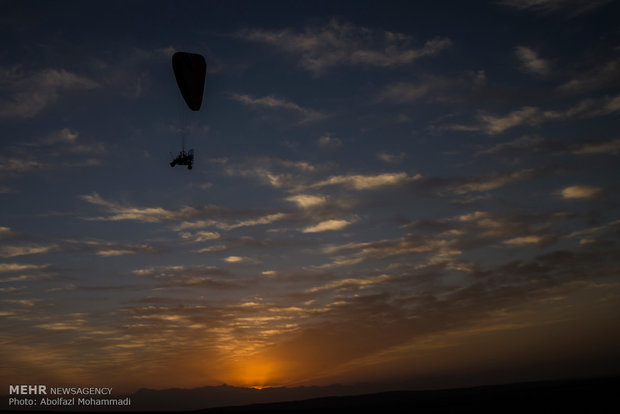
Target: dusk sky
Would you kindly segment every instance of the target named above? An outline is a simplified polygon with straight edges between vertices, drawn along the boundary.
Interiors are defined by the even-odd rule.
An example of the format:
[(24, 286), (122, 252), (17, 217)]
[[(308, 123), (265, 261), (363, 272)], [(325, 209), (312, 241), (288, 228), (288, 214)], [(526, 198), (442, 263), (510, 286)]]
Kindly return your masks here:
[[(0, 374), (2, 390), (12, 383), (114, 387), (117, 391), (226, 384), (251, 387), (405, 382), (422, 388), (620, 374), (620, 14), (617, 0), (372, 1), (149, 1), (0, 1)], [(203, 108), (194, 113), (185, 106), (172, 73), (171, 56), (175, 51), (200, 53), (208, 64)], [(169, 166), (185, 132), (196, 157), (193, 169)]]

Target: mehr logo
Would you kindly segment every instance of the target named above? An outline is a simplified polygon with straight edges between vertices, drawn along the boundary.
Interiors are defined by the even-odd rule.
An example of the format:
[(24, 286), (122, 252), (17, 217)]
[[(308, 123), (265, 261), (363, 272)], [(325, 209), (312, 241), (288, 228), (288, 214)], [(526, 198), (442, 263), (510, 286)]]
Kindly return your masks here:
[(22, 395), (47, 395), (46, 385), (9, 385), (9, 394), (11, 395), (15, 394)]

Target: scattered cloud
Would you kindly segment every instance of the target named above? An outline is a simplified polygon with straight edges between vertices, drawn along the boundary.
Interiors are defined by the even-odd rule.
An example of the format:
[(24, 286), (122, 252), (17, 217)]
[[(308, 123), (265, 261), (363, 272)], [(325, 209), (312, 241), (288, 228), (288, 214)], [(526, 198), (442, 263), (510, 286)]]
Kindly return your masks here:
[(138, 277), (151, 279), (159, 283), (155, 288), (186, 287), (192, 288), (203, 287), (221, 289), (239, 288), (238, 284), (229, 280), (230, 272), (226, 270), (212, 266), (190, 266), (174, 265), (172, 266), (151, 267), (133, 270), (132, 274)]
[(541, 244), (546, 239), (541, 236), (535, 235), (525, 236), (517, 237), (504, 241), (504, 244), (515, 246), (520, 246), (532, 244)]
[(17, 257), (21, 256), (39, 254), (43, 254), (55, 251), (58, 247), (57, 245), (43, 246), (6, 246), (0, 246), (0, 257), (7, 258)]
[[(183, 206), (176, 210), (166, 209), (162, 207), (135, 207), (105, 200), (97, 193), (79, 196), (85, 201), (103, 208), (110, 214), (105, 216), (83, 218), (93, 221), (121, 221), (126, 220), (151, 223), (157, 223), (169, 221), (180, 221), (180, 223), (172, 227), (172, 230), (181, 232), (181, 237), (196, 241), (204, 241), (210, 238), (214, 238), (217, 233), (213, 232), (198, 232), (193, 234), (186, 231), (211, 227), (223, 230), (232, 230), (238, 228), (268, 224), (285, 219), (289, 216), (285, 213), (270, 213), (232, 210), (213, 205), (208, 205), (197, 207)], [(205, 216), (216, 218), (200, 219)], [(237, 218), (240, 216), (251, 216), (247, 218)]]
[(413, 102), (426, 95), (432, 88), (430, 83), (423, 83), (418, 85), (407, 82), (397, 82), (399, 83), (392, 84), (385, 87), (378, 97), (378, 101), (385, 101), (399, 103)]
[(78, 131), (73, 131), (68, 128), (64, 128), (54, 132), (45, 138), (40, 141), (46, 144), (67, 143), (75, 143), (79, 135)]
[[(417, 232), (422, 232), (429, 241), (435, 243), (442, 241), (452, 248), (464, 251), (484, 247), (496, 246), (498, 242), (511, 246), (523, 246), (534, 243), (543, 246), (552, 244), (563, 232), (561, 226), (569, 216), (549, 214), (513, 213), (485, 211), (477, 210), (472, 212), (436, 220), (420, 219), (404, 224), (402, 228), (413, 229)], [(446, 247), (440, 244), (436, 245), (440, 247)]]
[(417, 268), (421, 268), (429, 265), (454, 262), (454, 258), (458, 257), (463, 252), (456, 245), (456, 241), (452, 238), (443, 238), (427, 237), (414, 234), (408, 234), (399, 238), (365, 242), (354, 242), (341, 245), (326, 246), (324, 253), (332, 255), (337, 254), (329, 262), (316, 268), (328, 268), (349, 266), (370, 261), (394, 260), (396, 257), (418, 262)]
[(547, 76), (550, 72), (550, 64), (547, 60), (540, 58), (536, 52), (532, 49), (528, 47), (524, 46), (516, 46), (515, 49), (515, 55), (519, 60), (521, 64), (521, 68), (526, 72), (541, 76)]
[(130, 220), (153, 223), (174, 220), (190, 219), (204, 215), (221, 213), (222, 209), (217, 206), (210, 205), (199, 208), (184, 206), (177, 210), (168, 210), (161, 207), (148, 207), (144, 208), (128, 206), (124, 206), (115, 202), (105, 200), (97, 193), (93, 193), (88, 195), (81, 195), (80, 198), (87, 202), (101, 207), (108, 211), (111, 215), (92, 218), (87, 218), (87, 220), (113, 221)]
[(256, 264), (260, 263), (260, 261), (254, 258), (242, 256), (228, 256), (228, 257), (221, 259), (227, 263), (232, 264)]
[(558, 91), (570, 93), (585, 93), (609, 88), (620, 83), (620, 59), (615, 58), (602, 63), (597, 62), (595, 67), (582, 73), (578, 74), (568, 81), (564, 83), (557, 88)]
[(505, 186), (514, 183), (530, 179), (540, 175), (543, 170), (531, 168), (513, 172), (506, 174), (493, 174), (477, 177), (472, 177), (466, 180), (467, 182), (453, 186), (449, 189), (453, 192), (460, 195), (467, 194), (473, 192), (481, 192), (494, 190)]
[(372, 277), (354, 279), (356, 278), (348, 278), (335, 281), (319, 286), (308, 289), (307, 292), (312, 293), (327, 291), (359, 290), (391, 280), (391, 276), (385, 274)]
[(8, 158), (10, 157), (0, 156), (0, 172), (9, 175), (14, 175), (23, 173), (51, 168), (51, 165), (43, 163), (31, 157), (26, 158), (16, 157)]
[[(101, 165), (101, 160), (92, 157), (106, 153), (106, 149), (103, 144), (90, 140), (78, 139), (79, 132), (68, 128), (64, 128), (52, 132), (41, 138), (34, 140), (22, 140), (5, 151), (5, 155), (0, 155), (0, 179), (7, 177), (14, 178), (26, 173), (51, 170), (70, 167), (89, 167)], [(90, 158), (85, 158), (86, 154)]]
[(498, 3), (510, 7), (520, 10), (527, 10), (543, 14), (564, 13), (571, 17), (587, 12), (611, 2), (611, 0), (498, 0)]
[(229, 93), (230, 98), (245, 105), (259, 109), (282, 110), (287, 112), (296, 114), (299, 118), (299, 124), (305, 124), (315, 122), (323, 119), (327, 117), (327, 115), (321, 112), (308, 108), (303, 107), (291, 101), (273, 96), (255, 97), (247, 94)]
[(188, 232), (184, 232), (180, 234), (183, 239), (188, 240), (194, 242), (201, 242), (218, 239), (222, 236), (217, 232), (203, 231), (197, 231), (199, 232), (192, 233)]
[(357, 190), (372, 190), (385, 187), (396, 186), (419, 180), (423, 177), (419, 174), (411, 176), (404, 172), (397, 173), (386, 173), (374, 175), (364, 175), (360, 174), (332, 176), (326, 179), (310, 185), (309, 188), (320, 188), (330, 186), (341, 186)]
[(4, 240), (11, 239), (17, 237), (17, 233), (13, 232), (9, 227), (4, 227), (0, 226), (0, 240)]
[(597, 199), (603, 197), (605, 193), (603, 189), (598, 187), (591, 186), (585, 185), (575, 185), (566, 187), (560, 191), (561, 197), (565, 199)]
[(48, 107), (54, 105), (64, 93), (72, 91), (87, 90), (99, 87), (98, 83), (90, 79), (62, 69), (49, 68), (30, 73), (24, 73), (20, 66), (0, 67), (0, 88), (6, 98), (0, 99), (0, 117), (28, 119), (32, 118)]
[(353, 223), (352, 221), (341, 219), (331, 219), (319, 223), (315, 225), (307, 227), (302, 230), (303, 233), (314, 233), (328, 231), (334, 231), (341, 230), (347, 227)]
[(620, 111), (620, 95), (612, 97), (606, 97), (598, 99), (587, 99), (564, 111), (545, 110), (532, 106), (526, 106), (502, 116), (481, 113), (478, 117), (480, 121), (478, 125), (450, 125), (446, 129), (474, 131), (482, 131), (489, 135), (496, 135), (518, 126), (535, 126), (543, 123), (555, 121), (560, 121), (579, 117), (584, 118), (588, 118), (608, 115)]
[(588, 142), (580, 145), (576, 147), (573, 151), (574, 154), (584, 155), (589, 154), (616, 154), (620, 152), (620, 139), (611, 139), (613, 140), (608, 140), (593, 142)]
[(596, 233), (603, 233), (608, 231), (615, 230), (616, 227), (620, 225), (620, 220), (614, 220), (603, 225), (594, 227), (590, 227), (582, 230), (578, 230), (564, 236), (568, 238), (587, 236), (591, 236)]
[(374, 101), (380, 103), (405, 104), (414, 103), (422, 99), (433, 102), (452, 103), (465, 101), (471, 101), (472, 97), (480, 94), (484, 89), (487, 84), (487, 78), (484, 70), (469, 71), (449, 77), (435, 74), (429, 74), (421, 75), (417, 82), (398, 82), (389, 84), (383, 87)]
[(88, 241), (84, 243), (90, 248), (94, 250), (97, 255), (105, 257), (112, 257), (142, 253), (152, 254), (154, 253), (158, 253), (162, 250), (156, 247), (143, 244), (139, 245), (126, 245), (115, 243), (96, 241)]
[(297, 204), (301, 208), (310, 208), (319, 206), (325, 204), (327, 201), (327, 197), (323, 196), (304, 194), (300, 194), (288, 197), (287, 196), (286, 200)]
[(95, 142), (86, 142), (83, 140), (78, 140), (79, 132), (68, 128), (64, 128), (53, 132), (44, 138), (33, 144), (29, 144), (32, 146), (42, 146), (46, 147), (47, 152), (53, 155), (59, 155), (65, 153), (87, 154), (88, 153), (106, 153), (105, 145)]
[(46, 265), (22, 264), (20, 263), (0, 263), (0, 273), (7, 273), (27, 271), (36, 270), (41, 270), (45, 269), (49, 266)]
[(232, 230), (237, 228), (254, 226), (259, 225), (270, 224), (287, 218), (289, 214), (283, 213), (273, 213), (248, 219), (235, 221), (215, 220), (209, 220), (183, 221), (172, 229), (179, 231), (202, 228), (213, 227), (223, 230)]
[(327, 69), (343, 65), (358, 65), (380, 67), (391, 67), (409, 64), (422, 57), (437, 55), (453, 43), (448, 39), (439, 37), (427, 41), (421, 46), (416, 48), (412, 46), (413, 40), (410, 36), (391, 32), (382, 32), (349, 24), (342, 24), (335, 20), (331, 20), (326, 26), (318, 27), (307, 27), (302, 33), (287, 29), (281, 31), (251, 30), (239, 33), (239, 37), (249, 41), (253, 41), (269, 45), (299, 58), (299, 65), (304, 69), (319, 75)]
[(545, 141), (545, 139), (539, 136), (523, 136), (513, 140), (496, 144), (488, 148), (478, 151), (476, 155), (499, 155), (509, 153), (528, 151), (529, 152), (536, 151)]
[(395, 154), (384, 152), (380, 152), (377, 156), (379, 159), (387, 163), (394, 164), (399, 164), (403, 162), (406, 156), (407, 155), (403, 152), (397, 153), (399, 154)]
[(133, 270), (132, 274), (138, 276), (159, 278), (160, 277), (169, 278), (178, 276), (182, 274), (218, 276), (226, 276), (230, 274), (227, 271), (213, 266), (193, 266), (174, 265), (170, 266), (150, 267)]
[(319, 138), (317, 142), (317, 144), (320, 148), (329, 149), (335, 149), (340, 147), (344, 144), (341, 142), (343, 141), (338, 138), (332, 137), (331, 134), (327, 133)]

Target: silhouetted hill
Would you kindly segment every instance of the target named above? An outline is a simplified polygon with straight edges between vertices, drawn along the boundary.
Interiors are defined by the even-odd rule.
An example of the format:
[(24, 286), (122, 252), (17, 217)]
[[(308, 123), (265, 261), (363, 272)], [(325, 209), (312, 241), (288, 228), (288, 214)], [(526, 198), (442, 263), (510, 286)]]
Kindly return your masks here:
[[(203, 414), (228, 413), (322, 413), (327, 412), (350, 413), (363, 411), (393, 413), (438, 413), (489, 412), (498, 413), (529, 412), (560, 413), (572, 411), (604, 413), (615, 412), (616, 400), (620, 390), (620, 377), (595, 379), (536, 382), (442, 390), (406, 391), (395, 391), (354, 395), (350, 394), (361, 391), (359, 386), (342, 386), (252, 389), (235, 387), (225, 385), (192, 389), (140, 390), (130, 396), (132, 400), (131, 411), (143, 411), (166, 410), (177, 411), (190, 410)], [(101, 410), (78, 411), (70, 410), (63, 412), (113, 412)], [(22, 412), (47, 412), (51, 411), (18, 411)]]
[(415, 391), (396, 391), (354, 396), (328, 397), (301, 401), (218, 408), (197, 411), (202, 414), (231, 413), (323, 413), (327, 412), (350, 413), (368, 412), (395, 413), (550, 413), (578, 412), (597, 413), (617, 412), (617, 396), (620, 391), (620, 377), (606, 379), (526, 383), (447, 390)]
[(370, 387), (366, 390), (357, 386), (349, 386), (335, 385), (319, 387), (297, 387), (293, 388), (281, 387), (258, 389), (237, 387), (225, 385), (218, 386), (204, 387), (193, 389), (173, 389), (161, 390), (141, 389), (131, 396), (133, 409), (158, 410), (172, 410), (176, 409), (185, 410), (195, 410), (203, 408), (290, 401), (303, 400), (326, 396), (362, 394), (373, 391)]

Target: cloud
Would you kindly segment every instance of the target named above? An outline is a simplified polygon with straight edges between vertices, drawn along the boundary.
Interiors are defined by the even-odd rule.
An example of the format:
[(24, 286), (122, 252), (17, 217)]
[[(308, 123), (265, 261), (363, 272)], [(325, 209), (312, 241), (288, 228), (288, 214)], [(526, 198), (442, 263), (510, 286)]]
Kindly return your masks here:
[(614, 155), (620, 153), (620, 139), (596, 140), (592, 140), (576, 144), (569, 144), (559, 141), (551, 141), (539, 136), (532, 136), (526, 135), (510, 141), (495, 144), (487, 148), (481, 149), (476, 152), (476, 156), (491, 156), (509, 160), (513, 163), (519, 162), (523, 159), (528, 157), (546, 155), (562, 155), (570, 153), (577, 155), (594, 155), (603, 154)]
[(512, 112), (505, 116), (496, 116), (488, 114), (484, 114), (479, 117), (483, 124), (482, 128), (486, 133), (491, 135), (500, 133), (517, 126), (525, 124), (530, 125), (535, 125), (543, 122), (539, 108), (533, 107), (525, 107)]
[(356, 278), (348, 278), (335, 281), (319, 286), (308, 289), (307, 292), (312, 293), (335, 290), (337, 291), (362, 289), (391, 280), (392, 278), (386, 274), (372, 277), (355, 279)]
[(93, 253), (100, 256), (107, 257), (144, 253), (145, 254), (159, 253), (163, 250), (159, 247), (142, 244), (138, 245), (92, 240), (64, 240), (50, 245), (35, 245), (29, 244), (9, 246), (11, 245), (0, 246), (0, 257), (9, 258), (29, 255), (53, 253)]
[[(259, 180), (263, 183), (278, 189), (281, 189), (290, 193), (298, 193), (303, 194), (309, 191), (329, 187), (342, 187), (352, 190), (377, 190), (382, 188), (399, 186), (423, 179), (420, 174), (411, 176), (404, 172), (396, 172), (373, 174), (349, 174), (328, 176), (323, 179), (317, 178), (325, 175), (325, 171), (332, 169), (333, 165), (312, 165), (305, 162), (287, 162), (280, 160), (261, 159), (248, 162), (238, 165), (225, 165), (226, 174), (246, 177)], [(288, 201), (294, 201), (291, 197)], [(291, 171), (293, 168), (298, 171)]]
[(569, 216), (558, 214), (513, 213), (485, 211), (476, 210), (472, 212), (437, 220), (419, 219), (404, 224), (401, 228), (414, 229), (418, 233), (426, 234), (426, 238), (432, 242), (445, 241), (451, 248), (465, 251), (496, 246), (498, 242), (511, 246), (524, 246), (529, 244), (548, 245), (555, 241), (564, 230), (554, 230), (554, 226), (561, 226)]
[(51, 252), (57, 250), (58, 246), (57, 245), (43, 246), (8, 246), (0, 246), (0, 257), (7, 258), (17, 257), (27, 255), (39, 254), (43, 254)]
[(222, 289), (237, 288), (241, 286), (227, 279), (232, 275), (227, 270), (211, 266), (190, 266), (174, 265), (172, 266), (150, 267), (132, 271), (133, 275), (154, 280), (158, 282), (157, 288), (172, 287), (204, 287)]
[(174, 227), (174, 230), (181, 231), (189, 229), (194, 229), (210, 227), (215, 227), (222, 230), (232, 230), (237, 228), (268, 224), (283, 220), (287, 218), (289, 214), (283, 213), (273, 213), (253, 218), (228, 222), (224, 220), (207, 220), (185, 221)]
[(229, 93), (230, 98), (245, 105), (257, 108), (265, 108), (273, 110), (283, 110), (289, 113), (294, 113), (298, 115), (300, 124), (305, 124), (315, 122), (324, 119), (327, 115), (315, 110), (303, 107), (291, 101), (284, 99), (271, 96), (261, 97), (257, 98), (247, 94)]
[(302, 192), (306, 190), (308, 178), (310, 174), (316, 173), (326, 168), (325, 166), (315, 165), (305, 161), (295, 161), (282, 159), (271, 157), (255, 157), (244, 160), (240, 163), (234, 164), (227, 162), (223, 163), (224, 170), (227, 175), (244, 177), (259, 181), (269, 186), (291, 192)]
[(184, 206), (177, 210), (168, 210), (161, 207), (148, 207), (144, 208), (128, 206), (124, 206), (115, 202), (105, 200), (97, 193), (93, 193), (88, 195), (81, 195), (80, 198), (87, 202), (101, 207), (108, 211), (111, 215), (103, 217), (85, 218), (88, 220), (111, 221), (132, 220), (136, 221), (153, 223), (166, 221), (190, 219), (205, 215), (222, 214), (223, 210), (221, 207), (209, 205), (198, 208), (188, 206)]
[(550, 65), (548, 61), (540, 58), (534, 50), (528, 47), (524, 46), (516, 46), (515, 49), (515, 54), (521, 63), (521, 66), (524, 71), (537, 75), (544, 76), (548, 75), (550, 71)]
[(404, 172), (397, 173), (386, 173), (374, 175), (364, 175), (358, 174), (333, 176), (310, 185), (309, 188), (320, 188), (330, 186), (341, 186), (357, 190), (372, 190), (386, 187), (402, 185), (414, 181), (420, 180), (423, 177), (419, 174), (411, 176)]
[(343, 145), (342, 141), (338, 138), (332, 137), (331, 134), (327, 133), (318, 139), (317, 143), (320, 148), (331, 149), (339, 148)]
[(289, 54), (298, 57), (300, 66), (304, 69), (319, 75), (327, 69), (343, 65), (355, 65), (381, 67), (385, 68), (410, 64), (421, 57), (437, 55), (453, 43), (447, 38), (437, 38), (426, 41), (421, 47), (415, 48), (411, 46), (413, 40), (407, 35), (390, 32), (382, 32), (347, 24), (342, 24), (332, 19), (326, 26), (318, 27), (307, 27), (304, 32), (295, 32), (289, 29), (279, 31), (257, 30), (250, 30), (237, 34), (240, 38), (269, 45)]
[(180, 234), (183, 239), (188, 240), (194, 242), (201, 242), (218, 239), (222, 236), (217, 232), (203, 231), (199, 231), (195, 233), (184, 232)]
[(466, 183), (456, 185), (451, 187), (450, 191), (460, 195), (475, 192), (481, 192), (494, 190), (510, 184), (530, 179), (540, 175), (543, 171), (539, 169), (530, 168), (505, 174), (492, 174), (484, 176), (468, 178)]
[(88, 78), (77, 75), (64, 69), (54, 69), (50, 68), (27, 74), (23, 73), (19, 66), (0, 68), (0, 89), (7, 98), (0, 98), (0, 117), (28, 119), (33, 117), (48, 107), (54, 105), (60, 98), (62, 94), (70, 91), (87, 90), (99, 87), (98, 83)]
[(75, 153), (79, 154), (92, 153), (105, 153), (106, 151), (104, 144), (93, 142), (85, 142), (82, 140), (78, 140), (79, 132), (68, 128), (64, 128), (50, 134), (46, 137), (31, 145), (38, 146), (45, 146), (52, 147), (47, 149), (48, 152), (54, 155), (66, 153)]
[[(153, 83), (151, 72), (153, 68), (161, 65), (163, 61), (169, 61), (176, 50), (170, 47), (147, 50), (134, 47), (112, 60), (99, 59), (95, 57), (91, 57), (90, 63), (97, 72), (102, 84), (106, 84), (106, 89), (113, 89), (115, 93), (125, 98), (131, 99), (135, 99), (145, 95), (152, 89)], [(213, 69), (213, 65), (209, 65), (209, 73)]]
[(4, 227), (0, 226), (0, 240), (6, 240), (14, 238), (18, 236), (16, 232), (15, 234), (9, 227)]
[(334, 231), (341, 230), (347, 227), (354, 222), (342, 219), (331, 219), (329, 220), (323, 221), (315, 225), (307, 227), (302, 230), (303, 233), (314, 233), (328, 231)]
[(602, 141), (585, 143), (580, 145), (572, 151), (575, 154), (581, 155), (592, 154), (616, 154), (620, 152), (620, 139), (614, 139)]
[[(151, 223), (157, 223), (169, 221), (182, 221), (171, 229), (182, 232), (181, 237), (203, 241), (210, 237), (214, 237), (216, 233), (204, 232), (199, 232), (192, 235), (186, 230), (199, 229), (213, 227), (223, 230), (232, 230), (238, 228), (268, 224), (285, 219), (289, 216), (285, 213), (270, 213), (246, 211), (238, 211), (213, 205), (208, 205), (197, 207), (183, 206), (175, 210), (166, 209), (162, 207), (133, 207), (106, 200), (96, 193), (79, 196), (85, 201), (103, 208), (110, 214), (104, 216), (84, 218), (85, 220), (102, 221), (120, 221), (127, 220)], [(255, 216), (241, 219), (233, 218), (236, 216)], [(217, 217), (204, 220), (200, 217)]]
[(546, 142), (544, 138), (537, 136), (523, 136), (510, 141), (496, 144), (491, 147), (478, 151), (475, 155), (486, 155), (519, 154), (526, 152), (537, 152), (541, 145)]
[(404, 104), (409, 104), (423, 99), (428, 101), (450, 103), (467, 101), (470, 102), (473, 96), (479, 95), (484, 89), (487, 84), (486, 74), (484, 70), (468, 71), (464, 73), (448, 77), (435, 74), (428, 74), (422, 75), (419, 81), (415, 83), (411, 82), (397, 82), (384, 86), (375, 99), (375, 101), (381, 103)]
[(546, 122), (559, 121), (580, 117), (585, 118), (589, 118), (608, 115), (620, 111), (620, 95), (612, 97), (606, 97), (598, 99), (587, 99), (580, 102), (564, 111), (544, 110), (533, 106), (526, 106), (502, 116), (485, 113), (478, 114), (479, 124), (475, 125), (450, 125), (446, 129), (474, 131), (482, 131), (489, 135), (496, 135), (518, 126), (535, 126)]
[(193, 251), (193, 252), (198, 253), (207, 253), (220, 251), (224, 251), (229, 249), (229, 247), (225, 245), (215, 245), (198, 249), (194, 250)]
[(73, 131), (68, 128), (64, 128), (54, 132), (47, 137), (41, 141), (46, 144), (65, 143), (75, 143), (79, 135), (78, 131)]
[(397, 154), (393, 154), (385, 152), (380, 152), (377, 156), (379, 159), (385, 162), (392, 164), (397, 164), (402, 163), (406, 156), (405, 152), (401, 152)]
[(228, 257), (221, 259), (224, 261), (228, 263), (235, 264), (255, 264), (259, 263), (259, 261), (255, 259), (249, 257), (239, 256), (228, 256)]
[(85, 154), (102, 154), (106, 152), (105, 145), (91, 141), (78, 140), (79, 133), (69, 128), (63, 128), (41, 138), (32, 141), (22, 140), (9, 148), (5, 155), (0, 155), (0, 178), (15, 177), (25, 173), (71, 167), (87, 167), (100, 165), (101, 161), (97, 159), (84, 157)]
[(296, 203), (299, 207), (305, 209), (319, 206), (324, 204), (328, 201), (326, 196), (321, 196), (305, 194), (299, 194), (293, 196), (287, 197), (286, 200), (292, 202)]
[(566, 13), (571, 17), (587, 12), (611, 2), (611, 0), (499, 0), (497, 3), (520, 10), (527, 10), (543, 14), (561, 13)]
[(565, 199), (597, 199), (603, 197), (605, 193), (603, 189), (598, 187), (591, 186), (585, 185), (576, 185), (563, 188), (560, 192), (560, 196)]
[(580, 237), (586, 235), (591, 235), (595, 233), (601, 233), (606, 232), (611, 230), (615, 230), (616, 226), (620, 226), (620, 220), (614, 220), (612, 221), (600, 226), (592, 227), (582, 230), (578, 230), (564, 236), (567, 238)]
[(150, 254), (158, 253), (162, 250), (156, 247), (143, 244), (141, 245), (125, 245), (117, 243), (113, 243), (97, 241), (88, 241), (84, 243), (88, 248), (94, 250), (97, 255), (105, 257), (112, 257), (142, 253)]
[(620, 59), (616, 59), (618, 58), (602, 63), (597, 62), (596, 67), (578, 75), (558, 87), (556, 90), (569, 93), (583, 93), (600, 90), (614, 86), (620, 82)]
[(185, 274), (186, 275), (197, 275), (220, 276), (228, 276), (230, 272), (213, 266), (190, 266), (174, 265), (170, 266), (150, 267), (133, 270), (132, 274), (145, 277), (162, 278), (170, 278)]
[(544, 237), (536, 235), (525, 236), (517, 237), (504, 241), (504, 244), (515, 246), (520, 246), (532, 244), (541, 244), (545, 239)]
[(20, 174), (32, 171), (48, 169), (52, 166), (49, 164), (43, 163), (31, 157), (23, 158), (18, 157), (8, 158), (4, 156), (0, 156), (0, 172), (10, 175)]
[(441, 257), (441, 258), (446, 259), (452, 256), (457, 256), (461, 254), (460, 250), (454, 247), (454, 241), (445, 239), (437, 239), (430, 237), (424, 237), (414, 234), (408, 234), (400, 238), (366, 242), (355, 242), (342, 245), (337, 245), (329, 246), (324, 249), (324, 253), (331, 254), (338, 254), (349, 253), (349, 256), (336, 256), (330, 264), (319, 266), (325, 268), (340, 266), (346, 266), (372, 260), (384, 260), (402, 256), (406, 256), (412, 258), (417, 254), (431, 254), (431, 260)]
[(7, 273), (27, 271), (36, 270), (41, 270), (45, 269), (49, 267), (48, 265), (35, 265), (31, 264), (9, 263), (0, 263), (0, 273)]
[(123, 220), (133, 220), (147, 222), (159, 222), (167, 220), (172, 220), (184, 216), (180, 212), (170, 211), (160, 207), (142, 208), (121, 206), (120, 204), (104, 200), (98, 193), (93, 193), (89, 195), (81, 195), (80, 198), (89, 203), (103, 207), (113, 215), (106, 217), (90, 218), (90, 220), (116, 221)]
[(418, 85), (407, 82), (398, 82), (384, 87), (383, 91), (379, 94), (378, 99), (380, 101), (387, 101), (397, 103), (402, 103), (413, 102), (426, 95), (432, 88), (429, 82)]

